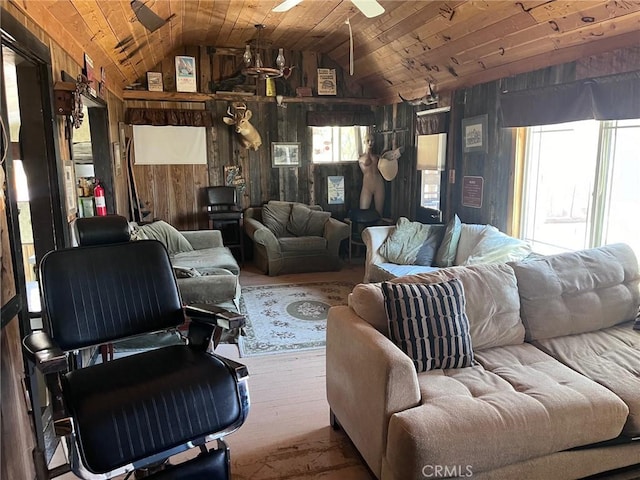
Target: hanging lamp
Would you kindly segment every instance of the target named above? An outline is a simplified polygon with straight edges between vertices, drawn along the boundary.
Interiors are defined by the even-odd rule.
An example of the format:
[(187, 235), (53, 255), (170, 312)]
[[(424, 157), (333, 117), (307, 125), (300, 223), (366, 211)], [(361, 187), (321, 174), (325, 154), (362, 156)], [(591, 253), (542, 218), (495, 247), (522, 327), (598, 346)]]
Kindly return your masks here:
[(243, 60), (245, 67), (241, 72), (245, 75), (263, 79), (282, 77), (285, 64), (285, 60), (282, 47), (278, 49), (278, 54), (275, 61), (277, 68), (268, 67), (263, 65), (262, 56), (261, 33), (266, 26), (263, 24), (256, 24), (257, 34), (254, 53), (251, 50), (251, 44), (246, 44), (243, 56)]

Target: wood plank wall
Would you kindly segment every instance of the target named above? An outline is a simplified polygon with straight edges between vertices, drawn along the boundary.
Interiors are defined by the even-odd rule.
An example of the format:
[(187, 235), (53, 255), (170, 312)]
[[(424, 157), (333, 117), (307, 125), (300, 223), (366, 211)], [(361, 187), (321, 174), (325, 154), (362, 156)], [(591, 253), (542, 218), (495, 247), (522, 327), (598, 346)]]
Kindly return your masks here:
[[(207, 229), (205, 186), (224, 185), (224, 166), (240, 166), (247, 185), (239, 196), (242, 207), (260, 205), (272, 199), (318, 204), (342, 219), (350, 208), (357, 208), (362, 176), (356, 163), (323, 166), (313, 165), (311, 161), (311, 134), (306, 124), (307, 111), (357, 110), (372, 109), (367, 105), (342, 105), (330, 103), (287, 103), (285, 108), (278, 107), (275, 102), (247, 101), (247, 105), (253, 114), (251, 122), (261, 134), (262, 145), (257, 151), (242, 149), (232, 127), (222, 123), (230, 102), (213, 99), (205, 102), (179, 102), (125, 101), (125, 108), (176, 108), (205, 109), (213, 113), (214, 125), (207, 132), (208, 165), (152, 166), (134, 165), (138, 193), (152, 212), (152, 218), (165, 220), (180, 229)], [(164, 91), (175, 91), (175, 55), (189, 55), (197, 58), (199, 92), (214, 93), (219, 82), (237, 72), (241, 53), (234, 55), (204, 47), (186, 47), (174, 52), (153, 69), (163, 74)], [(288, 80), (277, 79), (276, 87), (279, 92), (294, 96), (296, 86), (308, 86), (316, 90), (316, 68), (337, 68), (338, 97), (358, 98), (364, 95), (362, 90), (351, 85), (341, 70), (328, 59), (311, 52), (284, 52), (296, 67)], [(299, 142), (301, 146), (301, 163), (299, 167), (273, 168), (271, 162), (271, 142)], [(346, 204), (329, 206), (327, 199), (327, 179), (328, 175), (344, 175)], [(259, 83), (254, 91), (264, 96), (264, 83)], [(143, 85), (147, 79), (139, 79)]]
[[(464, 223), (489, 223), (506, 232), (511, 222), (511, 204), (513, 199), (509, 197), (513, 181), (515, 129), (502, 128), (500, 124), (498, 97), (503, 90), (523, 90), (570, 82), (581, 79), (640, 70), (639, 48), (629, 48), (583, 58), (578, 61), (554, 66), (480, 85), (454, 92), (452, 109), (449, 128), (449, 148), (447, 162), (447, 169), (454, 168), (456, 172), (456, 182), (445, 191), (446, 200), (445, 219), (451, 218), (456, 212)], [(460, 133), (462, 118), (488, 114), (488, 151), (484, 153), (463, 153)], [(484, 197), (481, 209), (462, 206), (462, 180), (465, 175), (475, 175), (484, 177)]]

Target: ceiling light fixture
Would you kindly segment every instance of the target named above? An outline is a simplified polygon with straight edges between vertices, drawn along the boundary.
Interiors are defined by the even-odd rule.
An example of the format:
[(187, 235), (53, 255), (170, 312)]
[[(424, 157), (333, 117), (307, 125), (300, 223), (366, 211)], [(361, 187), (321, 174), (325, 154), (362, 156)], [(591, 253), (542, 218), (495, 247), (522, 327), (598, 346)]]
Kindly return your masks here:
[(261, 33), (266, 26), (262, 24), (256, 24), (257, 34), (255, 42), (255, 49), (253, 54), (251, 50), (251, 44), (246, 44), (245, 51), (243, 55), (243, 60), (245, 67), (242, 71), (244, 75), (256, 77), (263, 79), (272, 78), (277, 78), (282, 76), (285, 65), (285, 60), (282, 47), (278, 49), (278, 54), (275, 61), (277, 68), (273, 68), (264, 66), (261, 55), (262, 46), (261, 43)]

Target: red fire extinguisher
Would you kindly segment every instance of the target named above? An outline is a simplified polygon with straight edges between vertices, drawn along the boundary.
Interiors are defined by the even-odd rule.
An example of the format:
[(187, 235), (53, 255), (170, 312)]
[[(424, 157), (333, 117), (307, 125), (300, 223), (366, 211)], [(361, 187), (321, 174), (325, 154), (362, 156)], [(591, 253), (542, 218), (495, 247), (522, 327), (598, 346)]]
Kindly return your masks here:
[(97, 216), (106, 216), (107, 212), (104, 188), (100, 184), (98, 180), (94, 189), (94, 196), (96, 212)]

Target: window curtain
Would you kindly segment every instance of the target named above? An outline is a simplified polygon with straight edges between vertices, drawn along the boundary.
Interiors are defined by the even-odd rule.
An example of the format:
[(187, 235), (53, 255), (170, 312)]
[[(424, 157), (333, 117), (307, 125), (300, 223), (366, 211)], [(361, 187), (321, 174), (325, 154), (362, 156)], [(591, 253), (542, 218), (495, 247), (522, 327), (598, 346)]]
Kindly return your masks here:
[(307, 111), (307, 126), (327, 127), (328, 126), (370, 126), (375, 125), (375, 117), (372, 111), (366, 111)]
[(416, 117), (415, 126), (415, 135), (428, 135), (444, 133), (448, 133), (449, 112), (442, 112), (437, 114), (425, 115)]
[(163, 109), (135, 108), (128, 108), (125, 113), (125, 122), (130, 125), (176, 126), (211, 127), (213, 123), (211, 112), (206, 110)]
[(588, 119), (605, 120), (616, 120), (640, 118), (640, 71), (626, 74), (583, 80), (576, 82), (534, 89), (504, 93), (500, 97), (500, 107), (503, 127), (521, 127), (561, 123)]

